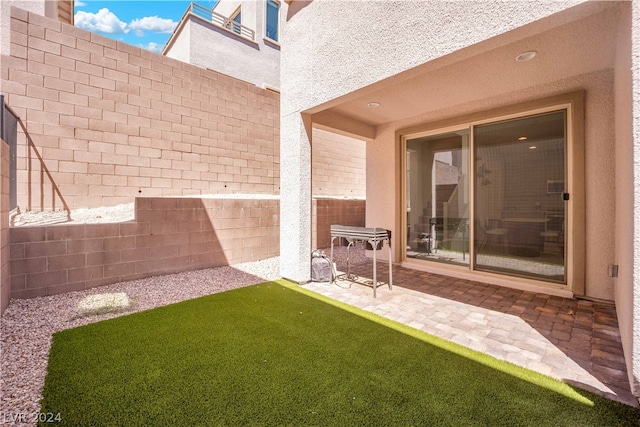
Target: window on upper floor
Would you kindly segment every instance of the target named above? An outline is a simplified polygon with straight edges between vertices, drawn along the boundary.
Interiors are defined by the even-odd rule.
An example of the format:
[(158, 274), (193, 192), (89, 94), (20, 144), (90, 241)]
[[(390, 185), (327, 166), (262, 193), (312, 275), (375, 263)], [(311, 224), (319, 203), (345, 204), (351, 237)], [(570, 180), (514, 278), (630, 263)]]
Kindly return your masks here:
[(279, 41), (279, 2), (272, 0), (267, 0), (266, 5), (266, 37), (274, 41)]
[(241, 34), (242, 30), (241, 23), (242, 25), (241, 9), (239, 6), (238, 9), (230, 16), (231, 20), (228, 25), (229, 25), (229, 29), (231, 29), (234, 33), (239, 34)]

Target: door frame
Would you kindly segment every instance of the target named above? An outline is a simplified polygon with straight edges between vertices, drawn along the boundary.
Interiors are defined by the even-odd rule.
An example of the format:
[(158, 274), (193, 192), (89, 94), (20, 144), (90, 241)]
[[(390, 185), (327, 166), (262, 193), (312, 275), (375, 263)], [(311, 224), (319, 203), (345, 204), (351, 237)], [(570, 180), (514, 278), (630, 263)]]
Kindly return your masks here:
[[(567, 290), (576, 295), (585, 295), (586, 229), (584, 151), (584, 91), (577, 91), (490, 110), (475, 113), (402, 129), (396, 130), (396, 168), (397, 200), (396, 226), (398, 230), (406, 230), (406, 141), (413, 138), (447, 132), (467, 127), (471, 130), (473, 126), (528, 116), (553, 111), (566, 109), (566, 190), (569, 194), (565, 212), (566, 246), (565, 251), (566, 285), (534, 279), (474, 270), (473, 260), (469, 266), (441, 265), (428, 265), (440, 263), (432, 263), (407, 259), (406, 254), (407, 241), (406, 232), (396, 233), (396, 258), (407, 267), (502, 285), (520, 287), (529, 285), (559, 290)], [(469, 189), (475, 189), (475, 174), (469, 173)], [(469, 240), (475, 239), (475, 224), (471, 219)], [(470, 152), (470, 172), (475, 170), (474, 154)], [(469, 198), (469, 212), (475, 212), (474, 197)], [(470, 148), (474, 147), (471, 133)]]

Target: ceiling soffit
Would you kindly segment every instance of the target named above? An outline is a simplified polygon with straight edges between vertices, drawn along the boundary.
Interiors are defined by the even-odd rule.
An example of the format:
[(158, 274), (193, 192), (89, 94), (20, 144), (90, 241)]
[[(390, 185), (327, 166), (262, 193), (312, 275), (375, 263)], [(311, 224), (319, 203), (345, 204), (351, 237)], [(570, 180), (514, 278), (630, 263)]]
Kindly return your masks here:
[[(524, 27), (504, 35), (510, 39), (500, 47), (482, 51), (482, 44), (468, 48), (482, 52), (471, 56), (461, 54), (463, 59), (453, 61), (455, 55), (425, 64), (422, 71), (414, 69), (382, 81), (346, 96), (344, 101), (333, 100), (327, 108), (314, 108), (314, 122), (322, 122), (323, 127), (330, 128), (334, 122), (344, 132), (370, 138), (376, 127), (384, 124), (426, 115), (430, 112), (449, 110), (453, 107), (490, 99), (499, 100), (501, 94), (511, 94), (566, 79), (600, 70), (613, 68), (618, 18), (622, 10), (614, 3), (602, 11), (534, 35)], [(530, 50), (537, 50), (537, 55), (530, 61), (518, 62), (514, 59), (521, 53)], [(375, 107), (368, 106), (372, 101), (380, 104)]]

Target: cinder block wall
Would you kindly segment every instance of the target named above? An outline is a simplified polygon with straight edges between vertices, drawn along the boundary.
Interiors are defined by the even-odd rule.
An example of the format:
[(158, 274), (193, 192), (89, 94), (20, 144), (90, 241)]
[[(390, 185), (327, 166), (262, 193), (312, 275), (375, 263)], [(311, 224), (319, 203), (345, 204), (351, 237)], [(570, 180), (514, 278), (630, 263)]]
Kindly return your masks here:
[(314, 197), (344, 197), (365, 199), (366, 195), (366, 150), (365, 141), (314, 128), (312, 132), (312, 193)]
[[(28, 149), (26, 136), (18, 130), (18, 204), (22, 210), (59, 209), (64, 201), (71, 209), (113, 205), (132, 201), (136, 197), (162, 197), (234, 193), (279, 195), (279, 95), (218, 73), (157, 55), (35, 14), (11, 8), (11, 55), (0, 58), (0, 79), (7, 102), (23, 120), (36, 149)], [(137, 223), (52, 226), (41, 228), (4, 229), (6, 246), (11, 239), (11, 262), (5, 249), (6, 279), (2, 297), (28, 297), (62, 292), (159, 274), (260, 259), (279, 255), (279, 201), (204, 200), (212, 229), (174, 229), (188, 226), (181, 215), (170, 214), (179, 224), (155, 217), (153, 226), (175, 231), (161, 234), (173, 242), (180, 242), (179, 249), (147, 233), (144, 206), (139, 206)], [(364, 198), (364, 142), (321, 131), (314, 138), (314, 195)], [(349, 219), (339, 201), (333, 206), (341, 211), (329, 220), (323, 212), (319, 222), (314, 220), (314, 237), (320, 224), (322, 246), (329, 245), (328, 226), (332, 223), (364, 225), (364, 209), (360, 209), (361, 220)], [(210, 242), (206, 249), (192, 238)], [(64, 200), (52, 196), (54, 185)], [(42, 173), (45, 167), (52, 177), (51, 183)], [(159, 215), (156, 202), (152, 215)]]
[(154, 276), (256, 260), (277, 256), (279, 251), (279, 199), (138, 198), (136, 202), (136, 220), (123, 223), (74, 225), (54, 225), (42, 227), (15, 227), (10, 229), (11, 239), (11, 298), (26, 298), (63, 293), (108, 284)]
[[(312, 238), (312, 244), (313, 248), (327, 248), (331, 246), (330, 227), (333, 224), (356, 226), (365, 226), (366, 200), (358, 200), (322, 198), (314, 198), (312, 204), (312, 225), (313, 229)], [(341, 244), (337, 239), (333, 244), (338, 245)]]
[(312, 245), (313, 249), (330, 247), (331, 243), (330, 234), (330, 225), (335, 224), (361, 226), (365, 226), (366, 206), (366, 150), (365, 141), (314, 128), (312, 136)]
[[(279, 194), (279, 95), (218, 73), (184, 63), (73, 27), (39, 15), (11, 8), (11, 55), (1, 57), (2, 90), (7, 96), (7, 103), (20, 115), (65, 201), (72, 208), (106, 206), (130, 202), (137, 196), (149, 197), (225, 193)], [(40, 166), (33, 151), (28, 151), (23, 133), (19, 131), (18, 174), (18, 203), (22, 210), (50, 209), (51, 185), (47, 181), (40, 192)]]
[[(9, 195), (9, 147), (5, 142), (0, 139), (0, 317), (9, 303), (10, 297), (10, 267), (9, 263), (10, 255), (10, 239), (9, 216), (9, 208), (10, 204)], [(1, 115), (2, 108), (0, 108)]]

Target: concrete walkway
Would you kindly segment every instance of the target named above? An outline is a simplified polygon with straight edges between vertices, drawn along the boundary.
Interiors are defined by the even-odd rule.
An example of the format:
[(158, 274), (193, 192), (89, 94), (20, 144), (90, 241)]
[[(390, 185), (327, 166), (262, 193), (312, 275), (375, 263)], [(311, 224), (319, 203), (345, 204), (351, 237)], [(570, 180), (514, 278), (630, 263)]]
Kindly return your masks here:
[[(393, 275), (393, 290), (389, 290), (386, 282), (377, 288), (377, 298), (373, 298), (372, 289), (368, 286), (343, 280), (333, 283), (310, 283), (303, 287), (329, 297), (363, 309), (492, 356), (564, 381), (570, 384), (637, 407), (639, 402), (630, 392), (614, 304), (564, 298), (511, 289), (477, 282), (452, 278), (394, 266)], [(372, 283), (372, 263), (368, 261), (352, 267), (351, 272), (359, 276), (359, 281)], [(379, 262), (377, 280), (388, 280), (387, 262)]]

